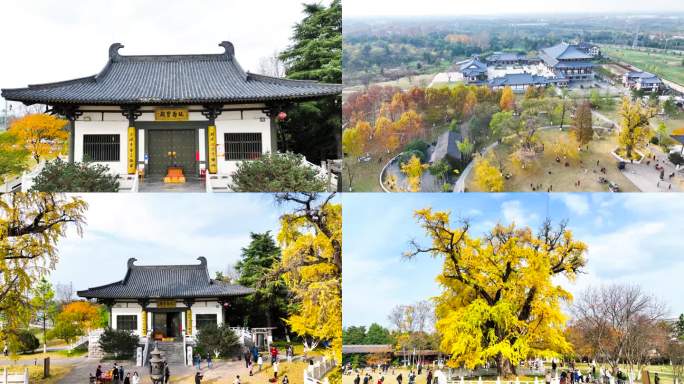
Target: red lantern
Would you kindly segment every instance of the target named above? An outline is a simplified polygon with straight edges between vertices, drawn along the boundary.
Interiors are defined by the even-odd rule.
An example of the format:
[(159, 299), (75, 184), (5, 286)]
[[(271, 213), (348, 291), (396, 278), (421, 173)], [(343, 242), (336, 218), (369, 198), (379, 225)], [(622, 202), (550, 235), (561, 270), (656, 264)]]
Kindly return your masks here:
[(282, 112), (279, 112), (277, 116), (278, 120), (282, 122), (283, 121), (287, 118), (287, 114), (285, 112), (281, 111)]

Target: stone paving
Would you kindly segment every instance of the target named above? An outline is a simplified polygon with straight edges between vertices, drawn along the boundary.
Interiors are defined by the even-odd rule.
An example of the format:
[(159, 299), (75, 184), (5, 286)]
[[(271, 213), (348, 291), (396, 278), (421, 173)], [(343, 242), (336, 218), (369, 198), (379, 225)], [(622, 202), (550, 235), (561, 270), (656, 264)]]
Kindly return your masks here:
[[(656, 146), (650, 145), (649, 148), (652, 153), (656, 154), (656, 159), (643, 159), (641, 164), (626, 164), (626, 168), (623, 174), (643, 192), (679, 192), (684, 190), (684, 180), (681, 175), (667, 158), (667, 156)], [(664, 180), (660, 180), (660, 171), (655, 169), (656, 162), (664, 168)], [(676, 175), (672, 178), (668, 178), (671, 173)]]
[(202, 192), (206, 192), (205, 181), (197, 178), (188, 178), (185, 183), (180, 184), (164, 183), (161, 179), (150, 177), (143, 180), (142, 179), (139, 185), (139, 192), (153, 193), (162, 192), (178, 192), (183, 193)]

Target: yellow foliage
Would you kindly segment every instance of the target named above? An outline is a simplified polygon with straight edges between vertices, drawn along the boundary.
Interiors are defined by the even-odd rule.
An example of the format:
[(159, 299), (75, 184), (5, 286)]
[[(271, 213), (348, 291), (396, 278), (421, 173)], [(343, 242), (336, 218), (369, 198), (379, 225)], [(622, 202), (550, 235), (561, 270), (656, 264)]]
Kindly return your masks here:
[(450, 356), (448, 364), (453, 367), (464, 365), (471, 369), (493, 359), (497, 362), (501, 374), (505, 374), (506, 360), (513, 366), (527, 358), (537, 356), (548, 357), (572, 351), (571, 346), (565, 339), (563, 329), (566, 318), (561, 309), (561, 304), (572, 299), (571, 294), (553, 281), (555, 277), (563, 277), (572, 281), (585, 264), (586, 244), (574, 239), (572, 233), (563, 224), (555, 230), (547, 221), (537, 236), (529, 227), (504, 226), (499, 224), (482, 237), (471, 237), (467, 221), (456, 228), (451, 227), (449, 212), (437, 211), (428, 208), (415, 211), (415, 216), (422, 226), (431, 242), (430, 246), (422, 247), (414, 243), (415, 248), (406, 254), (411, 257), (424, 253), (443, 260), (442, 272), (436, 277), (443, 291), (436, 299), (437, 329), (441, 337), (441, 349)]
[(500, 101), (500, 108), (504, 111), (509, 111), (513, 110), (514, 107), (515, 97), (513, 93), (512, 89), (510, 86), (506, 86), (503, 90)]
[(475, 160), (474, 169), (474, 182), (482, 191), (489, 192), (502, 192), (504, 189), (504, 178), (500, 170), (490, 162), (489, 158), (483, 157), (479, 157)]
[(342, 144), (344, 152), (351, 156), (356, 157), (362, 156), (365, 152), (368, 140), (368, 133), (370, 130), (370, 124), (362, 120), (358, 120), (355, 126), (345, 129), (342, 136)]
[(50, 193), (9, 193), (0, 197), (0, 287), (0, 313), (11, 313), (13, 316), (5, 317), (3, 327), (0, 327), (0, 339), (9, 338), (9, 342), (13, 343), (16, 336), (15, 330), (24, 328), (31, 315), (31, 310), (26, 294), (35, 283), (53, 269), (58, 261), (57, 242), (64, 236), (69, 225), (73, 224), (79, 234), (85, 220), (84, 215), (87, 205), (83, 200), (74, 197), (70, 198)]
[(63, 308), (61, 313), (58, 316), (58, 318), (68, 319), (68, 320), (77, 324), (85, 330), (91, 330), (97, 327), (100, 320), (100, 317), (98, 309), (94, 304), (84, 301), (76, 301), (68, 304)]
[(566, 135), (562, 135), (557, 138), (552, 144), (552, 149), (554, 154), (562, 159), (568, 159), (575, 160), (579, 159), (580, 155), (579, 150), (579, 143), (574, 132), (569, 133), (571, 134)]
[(424, 170), (428, 168), (428, 164), (421, 164), (420, 160), (417, 156), (413, 155), (406, 163), (401, 165), (401, 171), (407, 176), (408, 182), (408, 188), (410, 192), (420, 192), (421, 184), (421, 178)]
[(31, 114), (14, 121), (10, 126), (8, 131), (14, 134), (19, 142), (31, 153), (36, 162), (39, 162), (41, 157), (60, 152), (62, 144), (68, 139), (68, 133), (64, 128), (67, 123), (65, 119), (60, 119), (52, 115), (42, 114)]
[(341, 253), (342, 235), (342, 210), (340, 204), (333, 204), (327, 199), (317, 207), (309, 194), (304, 200), (297, 198), (305, 208), (281, 216), (280, 221), (281, 227), (277, 238), (282, 246), (282, 257), (278, 270), (283, 273), (284, 280), (289, 289), (296, 298), (297, 303), (296, 310), (286, 321), (293, 331), (301, 336), (330, 342), (328, 354), (341, 361), (342, 319), (341, 273), (342, 269)]
[(628, 158), (636, 158), (634, 151), (644, 148), (651, 137), (652, 133), (648, 120), (647, 113), (642, 109), (639, 101), (632, 103), (626, 96), (623, 100), (619, 114), (620, 116), (620, 129), (618, 141), (622, 149), (624, 149)]

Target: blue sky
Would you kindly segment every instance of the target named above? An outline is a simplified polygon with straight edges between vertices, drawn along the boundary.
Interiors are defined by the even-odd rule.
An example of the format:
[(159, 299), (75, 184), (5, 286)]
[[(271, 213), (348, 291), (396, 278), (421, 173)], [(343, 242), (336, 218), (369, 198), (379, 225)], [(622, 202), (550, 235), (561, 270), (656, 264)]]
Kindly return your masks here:
[(408, 249), (408, 242), (412, 239), (427, 241), (412, 215), (415, 209), (431, 206), (435, 210), (450, 210), (453, 218), (462, 217), (471, 219), (473, 233), (483, 233), (497, 222), (531, 226), (535, 230), (547, 216), (556, 222), (566, 218), (575, 236), (589, 245), (586, 274), (580, 275), (576, 282), (558, 281), (575, 294), (589, 286), (617, 282), (639, 284), (647, 292), (657, 296), (665, 302), (671, 315), (684, 312), (684, 296), (680, 295), (684, 284), (680, 281), (684, 275), (683, 238), (684, 199), (676, 194), (560, 194), (513, 193), (509, 194), (463, 194), (456, 196), (449, 194), (343, 194), (344, 265), (343, 270), (343, 325), (368, 325), (375, 322), (388, 326), (387, 316), (394, 305), (409, 304), (438, 295), (440, 290), (433, 278), (440, 272), (440, 261), (426, 256), (411, 260), (402, 260), (402, 253)]
[(287, 208), (276, 204), (271, 194), (88, 194), (80, 196), (90, 204), (86, 215), (87, 223), (81, 238), (72, 229), (58, 244), (59, 262), (49, 278), (54, 283), (72, 283), (75, 291), (120, 280), (125, 276), (127, 258), (136, 257), (138, 264), (195, 264), (198, 256), (206, 256), (211, 274), (224, 270), (239, 259), (241, 248), (249, 245), (249, 232), (263, 232), (269, 230), (276, 236), (279, 227), (278, 218)]

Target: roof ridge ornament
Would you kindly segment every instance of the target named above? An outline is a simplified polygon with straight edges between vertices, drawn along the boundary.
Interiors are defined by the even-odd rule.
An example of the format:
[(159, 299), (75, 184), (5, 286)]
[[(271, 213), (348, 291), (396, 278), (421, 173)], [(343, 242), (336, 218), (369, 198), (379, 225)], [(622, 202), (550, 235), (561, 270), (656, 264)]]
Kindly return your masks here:
[(200, 261), (200, 265), (205, 266), (207, 265), (207, 259), (203, 256), (201, 256), (196, 259)]
[(134, 266), (134, 262), (138, 260), (135, 258), (129, 258), (127, 264), (129, 269), (133, 267)]
[(109, 52), (109, 57), (111, 60), (115, 60), (121, 57), (121, 56), (118, 52), (121, 48), (125, 48), (123, 44), (117, 42), (110, 45)]
[(235, 53), (234, 45), (229, 41), (223, 41), (218, 45), (224, 48), (225, 50), (224, 54), (230, 57), (233, 57)]

